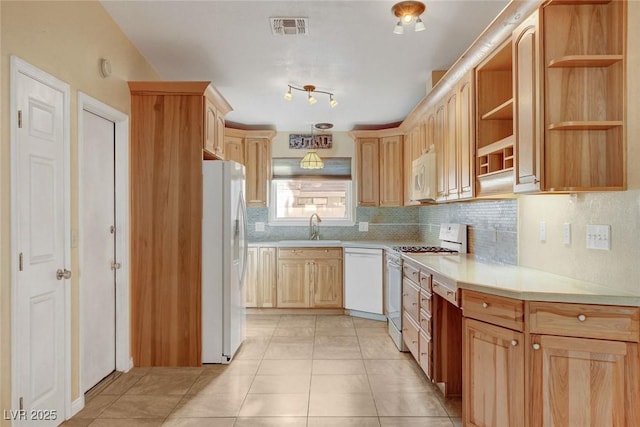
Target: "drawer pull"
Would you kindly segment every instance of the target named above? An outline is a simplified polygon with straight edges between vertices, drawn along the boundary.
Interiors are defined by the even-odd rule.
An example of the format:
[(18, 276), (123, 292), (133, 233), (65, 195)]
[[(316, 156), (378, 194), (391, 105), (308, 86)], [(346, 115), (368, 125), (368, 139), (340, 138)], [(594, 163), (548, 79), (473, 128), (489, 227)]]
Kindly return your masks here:
[(417, 341), (413, 340), (412, 341), (413, 344), (417, 344)]
[(408, 293), (404, 293), (403, 295), (404, 297), (408, 297), (410, 295)]
[(516, 340), (512, 340), (511, 342), (511, 346), (515, 347), (516, 346), (518, 345), (518, 341)]
[(415, 276), (417, 276), (417, 272), (416, 271), (412, 271), (412, 275)]
[(586, 316), (583, 314), (579, 314), (577, 318), (580, 322), (584, 322), (586, 320)]
[(454, 294), (454, 292), (452, 291), (447, 291), (447, 296), (450, 296)]
[(534, 350), (539, 350), (540, 348), (540, 344), (534, 343), (536, 344), (532, 344), (534, 345), (532, 346)]
[(424, 352), (420, 353), (421, 356), (428, 355), (428, 353), (425, 353)]
[(326, 249), (323, 251), (326, 253), (328, 253), (328, 250)]
[(417, 306), (418, 304), (419, 303), (415, 302), (411, 304), (414, 306)]
[(487, 302), (483, 302), (482, 305), (482, 307), (486, 309), (487, 307), (488, 309), (489, 305)]

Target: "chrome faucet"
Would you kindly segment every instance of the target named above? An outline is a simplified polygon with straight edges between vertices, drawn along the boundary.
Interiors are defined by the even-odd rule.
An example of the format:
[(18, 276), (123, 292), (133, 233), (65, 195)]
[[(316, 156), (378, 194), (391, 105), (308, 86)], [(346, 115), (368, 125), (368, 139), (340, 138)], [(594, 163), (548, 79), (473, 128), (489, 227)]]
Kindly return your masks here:
[[(319, 240), (320, 238), (320, 234), (319, 223), (322, 221), (320, 217), (317, 213), (313, 213), (310, 217), (309, 222), (309, 240)], [(317, 220), (314, 224), (313, 220), (315, 216)]]

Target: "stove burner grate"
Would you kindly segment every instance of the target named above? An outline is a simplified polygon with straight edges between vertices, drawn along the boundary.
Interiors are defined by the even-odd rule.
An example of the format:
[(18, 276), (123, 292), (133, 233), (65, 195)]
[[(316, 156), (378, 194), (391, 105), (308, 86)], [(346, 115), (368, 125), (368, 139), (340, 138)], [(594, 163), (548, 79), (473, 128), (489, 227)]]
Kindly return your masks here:
[(397, 252), (416, 253), (457, 253), (457, 251), (444, 248), (436, 246), (396, 246), (392, 248)]

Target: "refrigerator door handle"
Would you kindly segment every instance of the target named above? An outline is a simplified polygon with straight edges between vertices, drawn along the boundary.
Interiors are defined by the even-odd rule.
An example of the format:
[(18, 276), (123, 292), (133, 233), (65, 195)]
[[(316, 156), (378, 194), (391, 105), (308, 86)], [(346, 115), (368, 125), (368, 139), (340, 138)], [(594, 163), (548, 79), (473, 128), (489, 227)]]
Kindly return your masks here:
[(243, 256), (240, 283), (244, 283), (245, 276), (247, 267), (248, 247), (247, 240), (248, 227), (247, 222), (247, 214), (245, 202), (243, 192), (240, 192), (239, 199), (239, 203), (241, 207), (242, 216), (243, 238)]

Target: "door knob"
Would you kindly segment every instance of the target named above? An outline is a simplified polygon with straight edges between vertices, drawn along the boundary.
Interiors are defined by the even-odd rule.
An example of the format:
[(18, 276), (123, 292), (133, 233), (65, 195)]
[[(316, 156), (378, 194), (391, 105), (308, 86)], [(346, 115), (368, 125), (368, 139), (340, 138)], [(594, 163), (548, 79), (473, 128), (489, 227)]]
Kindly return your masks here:
[(70, 271), (66, 269), (58, 269), (56, 273), (56, 278), (57, 280), (70, 279), (71, 277), (71, 271)]

